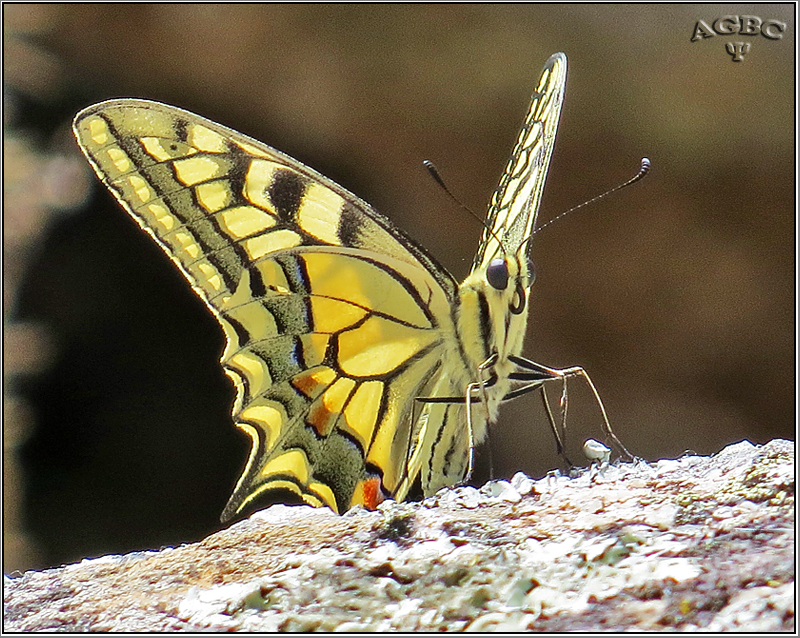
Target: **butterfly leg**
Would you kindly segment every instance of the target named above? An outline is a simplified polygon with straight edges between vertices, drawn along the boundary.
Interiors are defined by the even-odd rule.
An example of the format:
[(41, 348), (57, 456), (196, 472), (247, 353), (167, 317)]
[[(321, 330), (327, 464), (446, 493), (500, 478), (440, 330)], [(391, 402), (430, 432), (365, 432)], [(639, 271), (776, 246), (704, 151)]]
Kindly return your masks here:
[[(619, 451), (630, 459), (634, 459), (633, 455), (629, 452), (613, 432), (604, 406), (597, 390), (586, 371), (582, 367), (577, 366), (561, 369), (550, 368), (521, 357), (513, 356), (509, 359), (523, 370), (510, 375), (510, 379), (529, 381), (531, 385), (520, 388), (507, 394), (504, 398), (506, 400), (518, 396), (541, 386), (543, 382), (555, 379), (561, 379), (564, 386), (562, 394), (562, 424), (565, 424), (567, 401), (566, 379), (570, 377), (579, 376), (583, 377), (591, 390), (600, 409), (603, 421), (603, 431), (606, 437), (616, 446)], [(555, 428), (554, 421), (548, 405), (546, 409), (551, 423), (551, 427)], [(563, 442), (559, 444), (557, 436), (557, 445), (563, 445)]]
[[(546, 388), (544, 384), (539, 384), (540, 394), (542, 399), (543, 405), (548, 418), (548, 422), (557, 444), (557, 454), (561, 456), (570, 468), (575, 466), (566, 455), (565, 446), (563, 442), (563, 438), (557, 427), (546, 393)], [(564, 416), (562, 420), (562, 432), (565, 432), (566, 421)]]
[[(493, 372), (487, 379), (485, 373), (494, 366), (498, 359), (498, 355), (496, 352), (478, 366), (478, 372), (480, 381), (479, 386), (481, 394), (481, 398), (485, 407), (486, 415), (486, 424), (487, 428), (491, 429), (492, 421), (486, 388), (496, 382), (496, 374)], [(489, 474), (490, 480), (494, 478), (493, 462), (491, 444), (491, 438), (489, 438), (489, 443), (485, 448), (488, 454), (489, 468)]]
[(486, 387), (490, 384), (489, 380), (485, 379), (485, 372), (493, 366), (494, 366), (498, 358), (497, 353), (494, 353), (478, 367), (479, 384), (473, 384), (479, 387), (481, 394), (481, 398), (485, 407), (486, 412), (487, 422), (491, 420), (488, 398), (486, 392)]
[(467, 471), (464, 478), (464, 482), (468, 481), (471, 477), (474, 466), (474, 439), (471, 413), (472, 397), (472, 392), (482, 387), (481, 383), (471, 383), (467, 385), (465, 396), (465, 404), (467, 421), (468, 443), (468, 460)]
[(587, 372), (581, 366), (575, 366), (566, 369), (556, 370), (564, 380), (564, 391), (562, 397), (564, 405), (564, 411), (566, 414), (566, 378), (573, 376), (579, 376), (583, 377), (591, 390), (601, 411), (603, 422), (603, 431), (607, 438), (623, 453), (631, 460), (634, 459), (633, 455), (628, 451), (612, 430), (604, 405), (597, 390)]

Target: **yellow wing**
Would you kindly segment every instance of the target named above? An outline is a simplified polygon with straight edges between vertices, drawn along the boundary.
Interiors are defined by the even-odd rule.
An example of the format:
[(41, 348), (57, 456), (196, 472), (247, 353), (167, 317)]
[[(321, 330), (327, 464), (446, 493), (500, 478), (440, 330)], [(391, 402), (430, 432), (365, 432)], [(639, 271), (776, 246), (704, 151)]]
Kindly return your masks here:
[[(485, 420), (496, 418), (497, 406), (509, 388), (509, 354), (519, 353), (524, 326), (519, 327), (518, 292), (487, 287), (487, 255), (501, 252), (509, 258), (510, 280), (527, 286), (527, 264), (520, 266), (515, 243), (531, 229), (552, 146), (563, 90), (565, 59), (560, 53), (548, 62), (515, 153), (492, 203), (492, 234), (485, 238), (474, 271), (461, 287), (419, 246), (362, 200), (299, 162), (255, 140), (183, 110), (144, 100), (120, 99), (93, 105), (75, 116), (74, 129), (78, 142), (98, 175), (132, 217), (164, 249), (220, 322), (227, 339), (221, 362), (238, 391), (232, 412), (236, 425), (250, 436), (253, 449), (222, 518), (228, 520), (262, 495), (281, 499), (288, 491), (308, 503), (341, 512), (358, 503), (372, 508), (387, 496), (402, 500), (417, 479), (425, 495), (464, 479), (469, 470), (472, 447), (485, 436)], [(483, 410), (471, 410), (473, 431), (467, 431), (464, 399), (469, 384), (484, 381), (495, 378), (481, 390), (490, 399)], [(497, 327), (504, 322), (518, 335), (512, 339)], [(503, 249), (490, 247), (496, 236), (502, 239)], [(480, 368), (493, 354), (497, 357), (491, 366)], [(419, 400), (439, 396), (440, 403)], [(529, 200), (519, 204), (520, 192)]]
[[(529, 236), (533, 229), (553, 149), (566, 86), (567, 59), (563, 53), (557, 53), (550, 57), (544, 67), (536, 90), (533, 95), (528, 113), (502, 178), (491, 199), (487, 223), (492, 232), (484, 231), (482, 242), (475, 259), (473, 269), (487, 268), (491, 260), (503, 254), (514, 254)], [(502, 243), (502, 248), (498, 243), (498, 238)]]

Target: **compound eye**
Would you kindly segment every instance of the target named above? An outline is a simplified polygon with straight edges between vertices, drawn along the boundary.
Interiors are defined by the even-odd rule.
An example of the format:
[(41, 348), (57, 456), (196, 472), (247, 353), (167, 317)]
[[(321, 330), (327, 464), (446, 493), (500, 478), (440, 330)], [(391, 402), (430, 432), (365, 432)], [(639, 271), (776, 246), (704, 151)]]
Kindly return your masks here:
[(508, 287), (509, 271), (505, 259), (497, 258), (491, 261), (487, 268), (486, 277), (489, 284), (496, 290), (504, 290)]

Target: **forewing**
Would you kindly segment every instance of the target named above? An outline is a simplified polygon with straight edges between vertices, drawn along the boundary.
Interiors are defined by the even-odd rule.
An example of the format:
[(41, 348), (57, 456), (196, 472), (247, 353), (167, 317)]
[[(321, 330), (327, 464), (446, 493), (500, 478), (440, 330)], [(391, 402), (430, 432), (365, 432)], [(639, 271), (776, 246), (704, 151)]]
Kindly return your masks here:
[(522, 242), (529, 237), (533, 229), (554, 145), (566, 84), (567, 59), (563, 53), (556, 53), (550, 57), (545, 65), (516, 144), (503, 175), (490, 203), (487, 225), (492, 232), (485, 231), (473, 265), (473, 271), (486, 268), (492, 259), (515, 254)]

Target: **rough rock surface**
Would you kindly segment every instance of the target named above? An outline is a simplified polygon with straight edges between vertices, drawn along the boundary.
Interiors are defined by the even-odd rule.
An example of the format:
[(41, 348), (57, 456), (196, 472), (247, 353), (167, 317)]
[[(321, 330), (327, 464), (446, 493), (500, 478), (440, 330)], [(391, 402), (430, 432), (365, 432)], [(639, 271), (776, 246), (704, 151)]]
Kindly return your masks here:
[(495, 481), (478, 490), (466, 487), (443, 491), (421, 503), (384, 503), (378, 512), (354, 510), (340, 517), (323, 508), (273, 506), (195, 544), (153, 552), (106, 557), (4, 580), (4, 630), (9, 631), (161, 631), (169, 630), (326, 631), (426, 631), (449, 630), (498, 631), (697, 630), (761, 632), (794, 630), (794, 443), (777, 439), (762, 447), (741, 441), (712, 457), (687, 456), (677, 460), (602, 466), (571, 478), (555, 474), (534, 482), (520, 473), (510, 481)]

